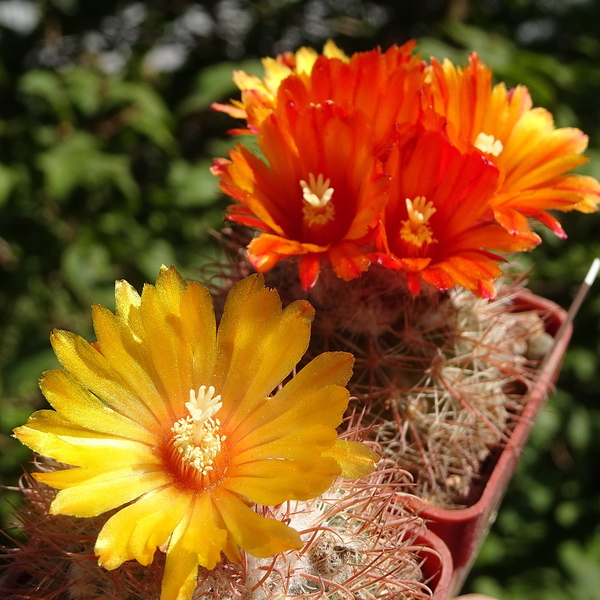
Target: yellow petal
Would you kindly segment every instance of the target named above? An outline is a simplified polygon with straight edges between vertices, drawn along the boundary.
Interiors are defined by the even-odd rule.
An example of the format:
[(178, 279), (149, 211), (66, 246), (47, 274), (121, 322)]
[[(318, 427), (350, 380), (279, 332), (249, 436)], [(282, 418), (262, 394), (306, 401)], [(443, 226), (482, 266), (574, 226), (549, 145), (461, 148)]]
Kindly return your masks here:
[[(146, 333), (132, 331), (124, 321), (102, 306), (95, 305), (91, 308), (94, 328), (102, 354), (110, 367), (110, 377), (128, 391), (138, 404), (152, 414), (155, 421), (154, 426), (175, 416), (170, 414), (154, 378), (155, 374), (146, 348)], [(74, 372), (75, 376), (96, 393), (87, 380), (83, 379), (80, 372)], [(104, 397), (97, 394), (104, 401)]]
[(141, 341), (143, 334), (143, 328), (140, 311), (141, 302), (141, 298), (137, 291), (126, 280), (120, 280), (115, 282), (115, 296), (116, 314), (123, 323), (133, 331), (135, 341)]
[[(174, 314), (178, 314), (181, 299), (187, 288), (187, 284), (176, 268), (174, 266), (168, 267), (161, 265), (155, 285), (153, 286), (146, 285), (145, 287), (154, 287), (158, 292), (168, 307), (169, 311)], [(142, 303), (143, 301), (143, 293), (142, 295)]]
[(288, 435), (278, 436), (272, 441), (257, 444), (246, 450), (240, 450), (233, 459), (233, 464), (240, 464), (257, 460), (276, 459), (311, 459), (319, 456), (334, 444), (337, 436), (336, 430), (332, 427), (320, 424), (301, 428), (296, 427), (295, 431)]
[[(95, 477), (86, 482), (60, 491), (52, 503), (50, 510), (51, 514), (67, 514), (80, 517), (89, 517), (98, 515), (135, 499), (145, 493), (169, 483), (171, 479), (161, 470), (153, 470), (137, 467), (114, 470)], [(56, 475), (68, 472), (63, 471), (54, 473)], [(49, 480), (46, 478), (37, 477), (41, 480)]]
[(227, 539), (227, 532), (209, 494), (202, 494), (195, 499), (194, 505), (187, 518), (182, 521), (175, 530), (171, 539), (167, 553), (167, 557), (161, 595), (161, 600), (189, 600), (196, 585), (198, 563), (209, 569), (214, 568), (220, 559), (221, 550), (225, 547)]
[(64, 489), (87, 482), (97, 477), (105, 476), (107, 470), (103, 467), (99, 468), (73, 468), (43, 473), (37, 472), (32, 473), (33, 478), (50, 486), (60, 489)]
[(197, 554), (182, 547), (181, 542), (182, 536), (186, 533), (189, 522), (189, 517), (182, 520), (173, 533), (166, 559), (165, 568), (163, 576), (160, 600), (190, 600), (197, 584), (198, 564)]
[(79, 437), (77, 429), (72, 431), (73, 436), (57, 435), (53, 433), (26, 426), (15, 429), (15, 434), (20, 441), (41, 455), (50, 457), (70, 465), (95, 468), (103, 467), (109, 469), (131, 465), (156, 465), (162, 463), (151, 447), (135, 441), (110, 437)]
[(189, 353), (183, 343), (182, 334), (182, 325), (179, 313), (180, 297), (176, 309), (171, 303), (176, 302), (172, 295), (165, 293), (170, 303), (166, 303), (158, 288), (146, 285), (142, 294), (142, 302), (141, 309), (145, 332), (144, 345), (144, 350), (149, 358), (147, 367), (160, 395), (167, 403), (170, 409), (170, 413), (177, 418), (183, 416), (185, 402), (189, 400), (189, 393), (194, 384)]
[(301, 47), (296, 51), (295, 56), (296, 62), (295, 69), (296, 73), (310, 73), (318, 57), (318, 53), (312, 48), (308, 47)]
[(328, 489), (334, 480), (341, 472), (341, 467), (334, 459), (327, 457), (319, 457), (306, 460), (261, 460), (243, 464), (232, 467), (228, 473), (228, 478), (222, 483), (223, 487), (241, 494), (257, 504), (275, 505), (288, 500), (305, 500), (316, 497)]
[(350, 479), (358, 479), (372, 473), (380, 458), (379, 455), (366, 445), (358, 442), (340, 440), (336, 440), (335, 444), (327, 450), (323, 452), (323, 456), (327, 456), (333, 458), (340, 466), (342, 470), (341, 476)]
[(235, 433), (228, 431), (230, 438), (241, 451), (256, 445), (267, 443), (314, 425), (320, 424), (334, 428), (340, 424), (348, 404), (349, 396), (347, 389), (336, 385), (330, 385), (305, 396), (295, 395), (284, 397), (283, 401), (278, 394), (264, 401), (259, 409), (244, 422)]
[(279, 296), (276, 291), (265, 289), (262, 276), (252, 276), (237, 284), (229, 293), (218, 333), (217, 341), (219, 361), (217, 365), (213, 384), (223, 398), (223, 407), (219, 415), (225, 429), (232, 430), (287, 376), (307, 349), (314, 311), (308, 303), (301, 301), (295, 302), (282, 311)]
[[(81, 337), (71, 333), (57, 330), (52, 333), (51, 340), (55, 352), (63, 367), (68, 371), (93, 393), (112, 408), (125, 416), (151, 430), (157, 427), (160, 422), (140, 399), (146, 397), (137, 395), (108, 362), (107, 358)], [(142, 369), (137, 365), (137, 371), (143, 377)]]
[(132, 534), (130, 541), (130, 547), (136, 559), (143, 564), (149, 564), (152, 560), (155, 548), (161, 546), (166, 542), (184, 513), (191, 510), (189, 495), (171, 486), (165, 489), (165, 494), (172, 502), (166, 502), (155, 514), (151, 514), (139, 520)]
[(152, 561), (156, 548), (164, 544), (177, 525), (190, 509), (191, 495), (178, 492), (174, 487), (169, 487), (151, 491), (135, 502), (120, 510), (107, 521), (98, 535), (95, 547), (95, 552), (102, 566), (110, 570), (118, 567), (125, 561), (134, 559), (146, 566)]
[(101, 401), (75, 379), (71, 374), (61, 370), (46, 371), (40, 383), (41, 390), (48, 401), (63, 417), (80, 426), (103, 433), (115, 435), (150, 444), (155, 443), (155, 436), (148, 430), (139, 424), (115, 411)]
[(262, 517), (247, 506), (237, 497), (227, 492), (222, 492), (214, 499), (227, 527), (237, 544), (252, 555), (261, 558), (266, 558), (284, 551), (301, 548), (303, 544), (298, 532), (278, 521)]
[(349, 57), (337, 46), (333, 40), (329, 39), (325, 44), (323, 48), (323, 55), (329, 58), (337, 58), (345, 62), (349, 62)]
[(313, 393), (326, 386), (333, 384), (341, 386), (345, 386), (351, 378), (354, 361), (353, 355), (345, 352), (325, 352), (316, 357), (306, 366), (276, 394), (278, 401), (283, 404), (293, 402), (292, 398), (300, 398)]
[(22, 427), (39, 431), (52, 433), (59, 436), (98, 439), (104, 439), (112, 436), (85, 428), (75, 424), (62, 416), (54, 410), (40, 410), (32, 414), (27, 421), (26, 425), (14, 429), (15, 437), (20, 438), (22, 431)]
[(202, 385), (208, 385), (212, 379), (217, 355), (216, 340), (216, 323), (212, 298), (209, 291), (196, 282), (188, 284), (188, 289), (182, 298), (180, 307), (183, 339), (188, 351), (191, 362), (193, 383), (191, 388), (197, 391)]

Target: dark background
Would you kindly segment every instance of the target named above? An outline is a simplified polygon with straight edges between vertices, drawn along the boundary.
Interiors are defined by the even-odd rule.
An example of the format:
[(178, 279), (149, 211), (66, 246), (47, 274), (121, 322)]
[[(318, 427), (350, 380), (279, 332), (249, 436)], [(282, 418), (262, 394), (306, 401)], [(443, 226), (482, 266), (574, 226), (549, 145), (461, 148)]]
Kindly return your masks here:
[[(233, 67), (261, 74), (259, 58), (310, 44), (318, 49), (330, 37), (348, 53), (417, 39), (423, 56), (446, 57), (462, 64), (473, 49), (493, 68), (497, 80), (528, 85), (535, 103), (552, 111), (558, 127), (577, 126), (590, 135), (590, 163), (580, 171), (600, 177), (600, 3), (592, 0), (422, 0), (416, 1), (290, 0), (192, 2), (184, 0), (137, 2), (57, 0), (0, 0), (0, 484), (13, 485), (31, 454), (9, 435), (33, 410), (45, 405), (36, 383), (43, 370), (57, 366), (47, 339), (54, 326), (71, 330), (93, 339), (89, 307), (93, 301), (112, 307), (114, 279), (125, 278), (138, 287), (155, 279), (159, 264), (175, 262), (185, 276), (196, 277), (220, 255), (211, 230), (221, 228), (225, 203), (207, 169), (213, 156), (224, 156), (232, 141), (224, 132), (235, 124), (228, 116), (210, 111), (210, 103), (237, 96), (230, 77)], [(600, 281), (582, 307), (557, 391), (538, 421), (494, 527), (482, 551), (466, 589), (495, 595), (501, 600), (600, 600), (600, 369)], [(531, 289), (567, 307), (594, 256), (600, 255), (600, 215), (566, 214), (562, 219), (570, 239), (561, 242), (543, 230), (544, 244), (521, 261), (532, 268)], [(20, 495), (4, 490), (0, 499), (0, 517), (5, 521)]]

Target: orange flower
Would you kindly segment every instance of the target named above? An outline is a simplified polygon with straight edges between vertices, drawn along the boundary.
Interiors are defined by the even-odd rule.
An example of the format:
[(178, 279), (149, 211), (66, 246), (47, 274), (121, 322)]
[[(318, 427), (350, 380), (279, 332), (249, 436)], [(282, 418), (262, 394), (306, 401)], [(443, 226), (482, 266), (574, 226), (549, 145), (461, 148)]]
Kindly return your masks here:
[(503, 83), (493, 86), (491, 71), (483, 65), (476, 54), (471, 54), (468, 66), (463, 69), (446, 60), (441, 64), (433, 59), (428, 74), (430, 80), (425, 101), (448, 120), (448, 135), (453, 143), (462, 147), (466, 144), (474, 146), (486, 154), (500, 171), (499, 187), (492, 201), (495, 218), (511, 233), (529, 237), (532, 242), (539, 243), (539, 239), (531, 230), (526, 218), (533, 218), (541, 222), (561, 237), (566, 236), (558, 221), (545, 211), (552, 209), (594, 212), (600, 200), (600, 184), (593, 178), (580, 175), (566, 175), (572, 169), (586, 162), (587, 158), (581, 155), (586, 148), (588, 139), (580, 130), (573, 128), (555, 129), (551, 114), (543, 108), (533, 108), (528, 90), (521, 85), (508, 91)]
[(420, 290), (420, 278), (443, 291), (458, 284), (481, 296), (491, 299), (495, 294), (492, 281), (502, 273), (496, 263), (502, 259), (489, 251), (502, 252), (529, 249), (532, 243), (513, 236), (493, 221), (489, 203), (497, 186), (498, 170), (483, 154), (475, 149), (462, 153), (448, 141), (441, 131), (426, 131), (420, 127), (412, 129), (403, 135), (399, 133), (385, 165), (385, 171), (390, 177), (389, 199), (385, 208), (381, 233), (377, 241), (379, 251), (378, 260), (383, 266), (405, 272), (411, 292), (416, 295)]
[(322, 260), (328, 260), (338, 276), (346, 280), (352, 279), (368, 268), (370, 260), (360, 247), (373, 233), (386, 196), (387, 181), (371, 149), (373, 134), (365, 116), (361, 112), (348, 110), (331, 103), (313, 104), (299, 109), (292, 103), (284, 103), (262, 124), (258, 142), (268, 163), (264, 162), (240, 144), (230, 154), (231, 160), (217, 159), (213, 164), (212, 172), (222, 179), (220, 188), (242, 204), (230, 206), (229, 220), (265, 231), (248, 246), (248, 258), (259, 272), (268, 271), (280, 260), (290, 256), (300, 256), (300, 275), (303, 288), (309, 290), (316, 281)]
[[(319, 55), (313, 48), (302, 47), (295, 53), (286, 52), (274, 59), (269, 57), (263, 58), (262, 62), (265, 70), (265, 75), (262, 79), (239, 70), (233, 72), (233, 80), (242, 93), (241, 101), (232, 100), (230, 105), (214, 103), (213, 109), (226, 113), (233, 117), (247, 120), (250, 129), (244, 130), (233, 130), (237, 133), (251, 133), (256, 132), (264, 120), (272, 111), (276, 104), (277, 91), (282, 81), (292, 74), (299, 74), (310, 73)], [(342, 61), (347, 61), (348, 57), (339, 49), (333, 41), (329, 39), (323, 49), (323, 56), (330, 58), (336, 58)]]

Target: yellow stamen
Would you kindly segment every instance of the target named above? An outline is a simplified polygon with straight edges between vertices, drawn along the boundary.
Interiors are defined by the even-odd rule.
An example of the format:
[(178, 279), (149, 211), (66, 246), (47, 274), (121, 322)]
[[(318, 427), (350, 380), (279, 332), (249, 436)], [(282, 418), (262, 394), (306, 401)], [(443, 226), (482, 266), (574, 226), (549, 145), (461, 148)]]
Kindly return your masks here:
[(478, 135), (474, 143), (474, 146), (483, 152), (498, 157), (503, 150), (503, 145), (501, 141), (495, 139), (493, 135), (488, 135), (482, 132), (478, 134)]
[(213, 463), (221, 448), (226, 436), (220, 434), (221, 426), (220, 420), (212, 418), (222, 406), (220, 394), (215, 396), (215, 387), (201, 386), (197, 394), (191, 389), (190, 394), (190, 400), (185, 405), (191, 415), (178, 420), (171, 429), (174, 434), (173, 443), (181, 455), (182, 460), (188, 463), (204, 475), (213, 469)]
[(313, 173), (309, 173), (308, 183), (304, 180), (300, 180), (300, 185), (303, 192), (303, 215), (309, 226), (318, 225), (323, 225), (333, 219), (335, 215), (335, 208), (330, 202), (334, 192), (333, 188), (329, 187), (330, 183), (330, 179), (324, 180), (322, 173), (315, 179)]
[(402, 221), (400, 233), (401, 238), (406, 242), (419, 247), (426, 243), (432, 243), (436, 241), (433, 237), (431, 228), (428, 222), (430, 218), (436, 211), (435, 207), (422, 196), (418, 196), (412, 201), (406, 198), (406, 204), (408, 215), (408, 219)]

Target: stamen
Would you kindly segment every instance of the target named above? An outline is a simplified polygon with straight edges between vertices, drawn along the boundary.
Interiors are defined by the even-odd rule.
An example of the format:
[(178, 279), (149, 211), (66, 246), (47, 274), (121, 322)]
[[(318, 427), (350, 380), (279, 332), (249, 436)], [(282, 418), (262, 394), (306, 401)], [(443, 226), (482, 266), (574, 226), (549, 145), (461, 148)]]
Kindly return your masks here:
[(474, 143), (474, 146), (483, 152), (498, 157), (503, 150), (503, 145), (501, 141), (495, 139), (493, 135), (488, 135), (482, 132), (478, 134), (478, 135)]
[(408, 218), (401, 223), (400, 235), (403, 240), (420, 248), (424, 243), (432, 243), (436, 241), (433, 237), (432, 231), (428, 222), (432, 215), (436, 212), (436, 208), (422, 196), (418, 196), (412, 201), (407, 198), (406, 203)]
[(334, 192), (333, 188), (329, 187), (330, 183), (329, 177), (326, 181), (321, 173), (315, 180), (313, 173), (309, 173), (308, 183), (304, 180), (300, 180), (300, 185), (302, 189), (304, 202), (303, 209), (303, 215), (309, 226), (316, 225), (322, 225), (333, 219), (335, 215), (335, 211), (334, 206), (330, 202)]
[(194, 390), (190, 390), (190, 400), (185, 405), (191, 415), (178, 420), (173, 426), (171, 430), (174, 434), (173, 443), (182, 457), (180, 458), (205, 475), (213, 469), (214, 460), (221, 450), (222, 442), (226, 441), (226, 436), (220, 434), (221, 428), (220, 420), (212, 418), (222, 406), (220, 395), (215, 395), (215, 387), (201, 386), (196, 394)]

